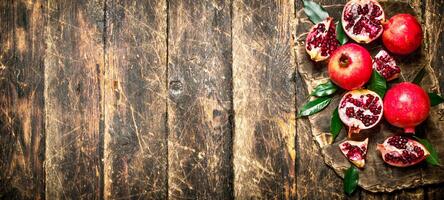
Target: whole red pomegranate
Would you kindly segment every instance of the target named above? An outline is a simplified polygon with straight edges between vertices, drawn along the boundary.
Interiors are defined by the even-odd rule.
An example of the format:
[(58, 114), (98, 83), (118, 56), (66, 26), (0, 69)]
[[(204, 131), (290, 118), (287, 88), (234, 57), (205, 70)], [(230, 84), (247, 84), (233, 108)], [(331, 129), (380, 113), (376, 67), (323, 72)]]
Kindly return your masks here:
[(383, 159), (387, 164), (398, 167), (406, 167), (414, 165), (426, 159), (430, 154), (424, 146), (418, 142), (414, 140), (408, 138), (404, 136), (391, 136), (386, 139), (383, 144), (378, 144), (377, 148), (381, 153)]
[(391, 124), (400, 128), (404, 128), (406, 133), (415, 133), (415, 127), (424, 121), (428, 117), (430, 109), (430, 100), (427, 93), (419, 86), (415, 84), (407, 82), (403, 82), (396, 85), (389, 89), (386, 94), (383, 101), (384, 107), (384, 116), (387, 121)]
[(342, 46), (337, 49), (331, 56), (328, 65), (328, 73), (330, 78), (335, 84), (344, 89), (348, 90), (352, 90), (360, 88), (369, 80), (372, 74), (372, 59), (370, 53), (364, 48), (356, 44), (351, 43)]
[(421, 26), (414, 16), (407, 14), (397, 14), (391, 18), (383, 25), (384, 29), (382, 36), (382, 40), (385, 47), (390, 51), (396, 54), (404, 55), (409, 54), (416, 50), (420, 46), (422, 42), (422, 30)]

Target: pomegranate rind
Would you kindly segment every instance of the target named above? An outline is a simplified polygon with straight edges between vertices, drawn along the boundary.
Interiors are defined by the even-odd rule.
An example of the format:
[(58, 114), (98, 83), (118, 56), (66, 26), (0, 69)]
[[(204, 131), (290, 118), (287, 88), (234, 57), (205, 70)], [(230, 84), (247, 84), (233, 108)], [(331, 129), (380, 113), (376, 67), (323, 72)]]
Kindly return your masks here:
[[(310, 55), (310, 59), (316, 62), (324, 61), (330, 57), (331, 53), (339, 47), (339, 41), (337, 41), (336, 36), (336, 30), (334, 26), (334, 22), (332, 17), (329, 17), (320, 22), (312, 27), (307, 35), (305, 43), (306, 44), (305, 48), (307, 53)], [(310, 43), (316, 36), (321, 37), (323, 41), (320, 43), (323, 43), (325, 39), (333, 39), (336, 45), (330, 49), (329, 50), (326, 55), (322, 55), (322, 47), (320, 46), (313, 47), (310, 49), (308, 48)], [(316, 30), (322, 23), (326, 28), (324, 32), (320, 33), (320, 35), (316, 35), (319, 34)], [(327, 34), (331, 28), (334, 34), (332, 38), (326, 38)]]
[[(328, 74), (332, 82), (344, 89), (348, 90), (352, 90), (361, 88), (368, 82), (371, 77), (372, 73), (372, 59), (370, 53), (363, 47), (357, 44), (350, 43), (339, 47), (339, 48), (334, 51), (330, 58), (328, 65)], [(347, 57), (349, 61), (347, 66), (341, 66), (341, 60), (343, 57)]]
[[(365, 165), (365, 160), (368, 148), (368, 138), (367, 138), (363, 141), (355, 141), (347, 140), (339, 144), (339, 147), (344, 156), (352, 163), (359, 168), (363, 168)], [(353, 146), (358, 146), (363, 153), (363, 154), (359, 156), (349, 157), (347, 155), (349, 151), (345, 145), (347, 144), (347, 143)], [(365, 149), (362, 148), (364, 147)]]
[(406, 164), (401, 162), (394, 162), (386, 159), (385, 154), (390, 154), (398, 156), (402, 156), (402, 151), (406, 150), (404, 149), (399, 149), (392, 145), (388, 144), (388, 140), (395, 136), (391, 136), (385, 140), (383, 144), (377, 144), (377, 150), (380, 151), (383, 161), (388, 164), (392, 166), (399, 167), (407, 167), (415, 165), (425, 160), (430, 154), (426, 148), (420, 143), (414, 140), (410, 139), (408, 139), (406, 146), (411, 149), (412, 148), (416, 146), (420, 148), (424, 151), (424, 156), (419, 159), (411, 163)]
[[(388, 81), (394, 80), (395, 79), (399, 77), (400, 73), (400, 69), (397, 65), (396, 62), (393, 57), (388, 54), (388, 52), (384, 50), (380, 50), (375, 56), (373, 60), (373, 69), (374, 69), (383, 77)], [(398, 71), (392, 74), (391, 74), (385, 70), (390, 67), (393, 70)], [(382, 61), (378, 63), (378, 60), (382, 60)]]
[(415, 17), (409, 14), (397, 14), (388, 20), (384, 25), (384, 31), (382, 35), (382, 40), (385, 47), (391, 52), (400, 55), (405, 55), (409, 54), (413, 52), (420, 47), (422, 42), (423, 32), (421, 26)]
[(407, 82), (403, 82), (395, 85), (388, 90), (384, 98), (384, 116), (387, 121), (391, 124), (397, 127), (404, 128), (406, 133), (415, 133), (415, 127), (425, 121), (429, 115), (431, 103), (427, 93), (419, 86), (415, 84)]
[[(349, 126), (349, 131), (348, 136), (350, 137), (355, 133), (359, 133), (360, 130), (368, 129), (372, 128), (378, 124), (382, 118), (384, 112), (384, 108), (382, 98), (376, 93), (370, 90), (364, 89), (358, 89), (360, 90), (355, 90), (347, 92), (341, 99), (339, 104), (338, 109), (339, 116), (342, 122), (348, 126)], [(379, 98), (380, 99), (376, 102), (381, 106), (381, 110), (378, 115), (373, 113), (368, 109), (359, 108), (361, 109), (359, 110), (364, 110), (363, 114), (378, 116), (377, 120), (372, 124), (368, 126), (367, 126), (360, 120), (355, 118), (351, 118), (346, 115), (346, 111), (347, 107), (355, 106), (350, 102), (344, 102), (349, 94), (351, 94), (353, 98), (357, 99), (363, 96), (362, 101), (364, 104), (370, 98), (365, 95), (370, 94), (375, 97)], [(345, 104), (344, 108), (342, 105)]]
[[(349, 0), (351, 1), (347, 2), (343, 9), (341, 18), (342, 22), (342, 26), (344, 31), (350, 38), (359, 43), (369, 43), (375, 40), (380, 37), (383, 33), (383, 27), (382, 22), (385, 21), (385, 15), (384, 11), (381, 6), (377, 1), (373, 0)], [(346, 28), (349, 23), (345, 18), (346, 14), (349, 10), (350, 9), (355, 9), (357, 8), (353, 6), (362, 5), (360, 6), (368, 4), (371, 4), (377, 6), (381, 11), (381, 15), (380, 15), (374, 19), (380, 23), (381, 24), (375, 25), (379, 28), (379, 32), (373, 37), (370, 37), (370, 34), (354, 34), (352, 30), (352, 27), (350, 30)], [(356, 21), (358, 21), (363, 17), (361, 17), (353, 19)], [(372, 12), (373, 8), (372, 9), (368, 12)]]

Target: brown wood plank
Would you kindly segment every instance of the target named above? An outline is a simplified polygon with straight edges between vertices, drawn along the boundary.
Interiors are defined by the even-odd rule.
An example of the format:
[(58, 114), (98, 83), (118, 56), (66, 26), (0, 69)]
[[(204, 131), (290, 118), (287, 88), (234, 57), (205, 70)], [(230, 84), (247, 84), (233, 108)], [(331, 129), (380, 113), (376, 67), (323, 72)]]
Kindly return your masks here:
[(45, 162), (46, 174), (46, 198), (51, 199), (99, 199), (101, 195), (101, 179), (102, 169), (100, 148), (103, 137), (100, 126), (101, 120), (101, 84), (104, 62), (103, 50), (104, 1), (100, 0), (86, 1), (87, 0), (71, 1), (48, 0), (47, 4), (48, 14), (48, 26), (46, 34), (45, 83), (46, 134), (46, 158)]
[(44, 199), (44, 173), (43, 169), (44, 149), (44, 104), (43, 100), (44, 82), (44, 39), (45, 15), (46, 11), (43, 7), (43, 2), (39, 0), (28, 1), (20, 0), (18, 1), (0, 1), (0, 8), (0, 124), (0, 199)]
[(169, 175), (168, 179), (170, 199), (228, 199), (232, 197), (232, 164), (231, 159), (232, 133), (231, 112), (232, 108), (231, 97), (231, 66), (232, 62), (231, 35), (231, 1), (194, 1), (190, 0), (180, 1), (169, 1), (168, 70), (169, 93), (168, 114), (169, 135), (168, 146)]
[(106, 5), (107, 14), (106, 35), (106, 65), (105, 69), (106, 85), (104, 95), (105, 122), (104, 163), (104, 177), (105, 199), (166, 199), (167, 195), (167, 134), (166, 130), (167, 92), (166, 88), (167, 52), (167, 21), (166, 0), (144, 1), (107, 0)]
[(292, 62), (291, 57), (290, 20), (293, 15), (293, 1), (258, 1), (236, 0), (233, 5), (233, 68), (235, 124), (234, 143), (234, 164), (235, 176), (234, 181), (235, 197), (241, 199), (294, 199), (296, 195), (296, 178), (294, 173), (295, 161), (295, 135), (296, 131), (295, 122), (295, 86), (294, 79), (295, 66)]

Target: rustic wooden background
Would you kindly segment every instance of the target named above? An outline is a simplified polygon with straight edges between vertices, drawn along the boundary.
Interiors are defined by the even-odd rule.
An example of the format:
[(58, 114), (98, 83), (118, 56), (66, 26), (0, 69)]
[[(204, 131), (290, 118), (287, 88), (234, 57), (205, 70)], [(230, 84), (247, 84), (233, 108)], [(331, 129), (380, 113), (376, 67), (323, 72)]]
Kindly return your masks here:
[[(360, 190), (349, 198), (342, 193), (342, 180), (325, 164), (310, 134), (302, 132), (295, 117), (297, 108), (305, 100), (307, 92), (297, 73), (293, 49), (295, 20), (295, 12), (302, 8), (300, 0), (228, 0), (224, 1), (162, 0), (134, 1), (118, 0), (0, 0), (0, 199), (258, 199), (444, 199), (444, 185), (434, 185), (386, 194), (375, 194)], [(419, 17), (425, 24), (425, 42), (437, 55), (430, 64), (438, 66), (441, 83), (441, 92), (444, 92), (444, 65), (443, 0), (411, 0), (411, 4), (422, 11)], [(319, 0), (324, 5), (344, 3), (344, 0)]]

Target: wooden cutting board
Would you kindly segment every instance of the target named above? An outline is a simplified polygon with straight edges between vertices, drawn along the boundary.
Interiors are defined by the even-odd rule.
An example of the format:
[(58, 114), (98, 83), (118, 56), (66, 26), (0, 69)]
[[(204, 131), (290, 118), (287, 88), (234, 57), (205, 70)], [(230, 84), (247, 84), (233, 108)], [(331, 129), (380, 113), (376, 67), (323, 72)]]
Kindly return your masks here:
[[(416, 187), (427, 184), (432, 184), (444, 182), (444, 168), (428, 165), (425, 162), (415, 166), (406, 168), (397, 168), (385, 164), (376, 148), (376, 143), (382, 143), (387, 137), (397, 133), (402, 133), (401, 129), (389, 125), (386, 121), (382, 120), (381, 124), (370, 130), (362, 131), (359, 136), (361, 140), (369, 137), (369, 142), (366, 167), (359, 172), (359, 186), (366, 190), (373, 192), (390, 192), (395, 190)], [(344, 171), (351, 165), (339, 150), (338, 144), (346, 139), (346, 128), (344, 128), (332, 144), (332, 138), (329, 132), (331, 115), (343, 93), (336, 94), (327, 108), (319, 113), (309, 117), (308, 120), (299, 119), (304, 126), (310, 127), (308, 132), (298, 134), (311, 134), (320, 147), (325, 163), (333, 169), (339, 176), (344, 177)], [(302, 78), (307, 90), (310, 91), (319, 84), (325, 82), (328, 78), (326, 67), (328, 62), (318, 63), (312, 62), (305, 50), (305, 41), (306, 35), (312, 24), (301, 8), (296, 13), (296, 24), (295, 53), (298, 72)], [(433, 41), (424, 40), (421, 49), (410, 55), (404, 57), (394, 56), (402, 71), (399, 79), (389, 83), (389, 87), (397, 82), (410, 81), (422, 67), (426, 67), (427, 73), (420, 85), (428, 92), (439, 92), (438, 74), (433, 71), (439, 66), (431, 66), (431, 56), (425, 52), (437, 51), (431, 45)], [(428, 139), (438, 152), (440, 158), (444, 158), (444, 119), (443, 104), (432, 108), (429, 119), (417, 128), (417, 135)], [(414, 13), (422, 10), (403, 2), (381, 2), (387, 18), (399, 13), (409, 13), (420, 17), (422, 13)], [(343, 4), (323, 6), (336, 21), (342, 12)], [(367, 48), (373, 56), (383, 47), (380, 38), (371, 44), (362, 46)], [(422, 22), (422, 27), (427, 30), (427, 26)]]

